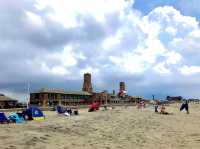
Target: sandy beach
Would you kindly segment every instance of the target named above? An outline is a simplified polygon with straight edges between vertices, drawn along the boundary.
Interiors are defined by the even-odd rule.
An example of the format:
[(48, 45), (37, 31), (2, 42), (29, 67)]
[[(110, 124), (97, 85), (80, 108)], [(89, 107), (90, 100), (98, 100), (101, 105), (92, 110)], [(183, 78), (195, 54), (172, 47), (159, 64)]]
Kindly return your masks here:
[(0, 149), (134, 149), (190, 149), (200, 149), (200, 105), (196, 104), (190, 105), (190, 114), (188, 115), (184, 112), (179, 111), (179, 104), (175, 105), (171, 105), (165, 109), (174, 115), (165, 115), (155, 114), (153, 107), (148, 107), (144, 109), (138, 109), (135, 107), (118, 107), (112, 110), (94, 112), (90, 113), (85, 110), (81, 110), (79, 116), (66, 117), (59, 115), (55, 112), (45, 112), (46, 117), (46, 121), (30, 121), (23, 124), (6, 124), (0, 125)]

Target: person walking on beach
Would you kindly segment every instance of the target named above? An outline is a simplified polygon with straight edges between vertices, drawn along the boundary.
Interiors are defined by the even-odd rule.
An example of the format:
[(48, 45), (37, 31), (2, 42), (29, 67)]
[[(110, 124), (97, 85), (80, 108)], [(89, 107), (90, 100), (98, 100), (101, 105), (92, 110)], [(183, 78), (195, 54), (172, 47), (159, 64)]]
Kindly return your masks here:
[(160, 113), (159, 111), (160, 114), (169, 115), (173, 115), (173, 113), (166, 112), (166, 109), (164, 105), (163, 104), (160, 108)]
[(180, 110), (181, 112), (184, 108), (186, 111), (188, 115), (189, 113), (189, 104), (187, 99), (182, 105), (181, 104)]
[(158, 104), (155, 104), (155, 113), (158, 113)]

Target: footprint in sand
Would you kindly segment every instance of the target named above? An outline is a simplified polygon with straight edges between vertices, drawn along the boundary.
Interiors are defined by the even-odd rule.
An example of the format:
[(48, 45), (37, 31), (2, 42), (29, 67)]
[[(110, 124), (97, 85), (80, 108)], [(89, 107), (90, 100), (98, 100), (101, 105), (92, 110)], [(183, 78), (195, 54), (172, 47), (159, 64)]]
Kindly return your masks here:
[(12, 145), (9, 145), (11, 146), (4, 148), (7, 149), (17, 149), (17, 147)]

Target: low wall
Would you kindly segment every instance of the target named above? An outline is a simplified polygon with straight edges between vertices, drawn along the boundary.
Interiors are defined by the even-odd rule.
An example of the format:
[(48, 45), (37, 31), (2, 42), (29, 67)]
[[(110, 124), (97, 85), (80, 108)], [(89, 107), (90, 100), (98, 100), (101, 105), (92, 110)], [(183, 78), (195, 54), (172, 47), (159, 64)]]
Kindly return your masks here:
[[(27, 108), (13, 108), (9, 109), (0, 109), (0, 112), (20, 112), (26, 109)], [(121, 104), (113, 104), (101, 105), (100, 107), (108, 106), (108, 107), (123, 106), (135, 106), (135, 104), (131, 103), (133, 104), (123, 104), (119, 103)], [(74, 109), (88, 108), (88, 105), (80, 105), (76, 106), (64, 106), (62, 107), (67, 107), (73, 109)], [(38, 107), (43, 111), (53, 111), (56, 110), (52, 107)]]

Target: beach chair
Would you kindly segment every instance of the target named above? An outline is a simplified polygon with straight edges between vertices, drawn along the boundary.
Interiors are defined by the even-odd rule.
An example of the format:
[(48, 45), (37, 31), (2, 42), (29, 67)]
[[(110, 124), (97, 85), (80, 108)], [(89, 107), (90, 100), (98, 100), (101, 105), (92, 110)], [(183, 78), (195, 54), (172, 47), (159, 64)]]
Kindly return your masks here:
[(65, 110), (61, 107), (61, 106), (57, 106), (56, 109), (57, 113), (59, 114), (63, 114), (67, 111)]
[(1, 112), (0, 113), (0, 121), (1, 125), (3, 123), (9, 123), (10, 122), (8, 118), (6, 117), (5, 113)]

